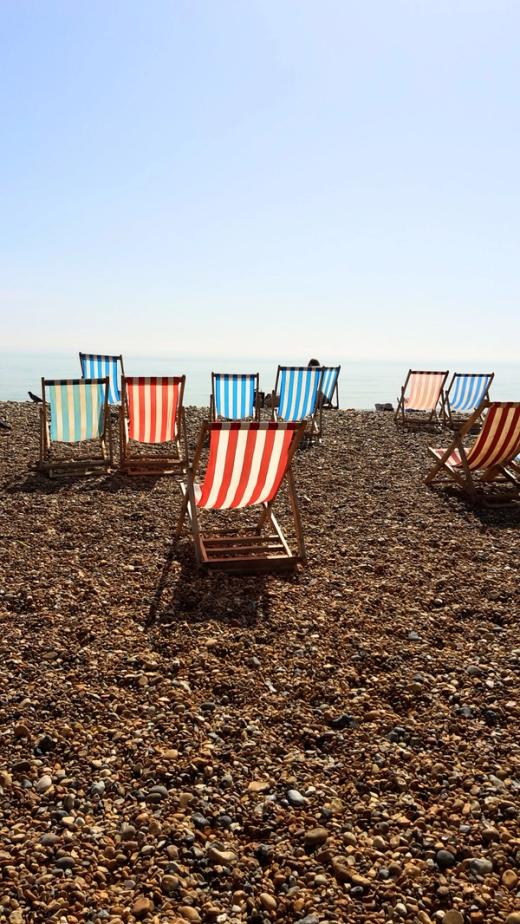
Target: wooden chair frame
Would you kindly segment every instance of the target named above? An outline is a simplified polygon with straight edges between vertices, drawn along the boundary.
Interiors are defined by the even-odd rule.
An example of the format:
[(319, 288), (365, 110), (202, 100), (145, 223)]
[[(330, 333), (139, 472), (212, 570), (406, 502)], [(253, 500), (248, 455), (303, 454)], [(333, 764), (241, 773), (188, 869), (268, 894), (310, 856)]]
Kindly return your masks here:
[[(209, 418), (211, 422), (219, 420), (229, 420), (250, 419), (248, 418), (227, 418), (216, 416), (215, 389), (215, 381), (217, 377), (225, 375), (233, 375), (233, 373), (217, 373), (211, 372), (211, 379), (210, 412)], [(255, 382), (254, 393), (254, 414), (251, 420), (260, 421), (260, 403), (259, 380), (259, 373), (237, 373), (240, 375), (244, 375), (248, 377), (254, 377)]]
[[(444, 387), (449, 371), (433, 370), (415, 370), (409, 369), (405, 382), (401, 389), (401, 395), (397, 398), (398, 403), (394, 415), (394, 419), (396, 423), (400, 421), (403, 426), (414, 425), (428, 425), (435, 421), (439, 422), (439, 414), (436, 412), (440, 401), (440, 414), (443, 420), (445, 416), (444, 405), (445, 398), (444, 391)], [(428, 415), (427, 411), (418, 410), (413, 414), (427, 414), (426, 418), (416, 417), (411, 418), (406, 416), (406, 409), (405, 404), (406, 390), (409, 380), (412, 375), (442, 375), (443, 379), (438, 399), (434, 409), (433, 407)]]
[(319, 369), (320, 375), (318, 381), (316, 401), (313, 413), (302, 419), (306, 424), (306, 428), (303, 435), (310, 444), (315, 439), (321, 439), (322, 427), (322, 410), (320, 401), (321, 385), (323, 374), (323, 367), (295, 366), (284, 366), (278, 365), (274, 389), (273, 389), (271, 401), (271, 416), (274, 421), (278, 420), (278, 410), (280, 395), (278, 389), (279, 378), (282, 370), (293, 371), (306, 371), (310, 370), (315, 371)]
[[(467, 419), (467, 414), (464, 412), (452, 411), (450, 403), (450, 394), (455, 382), (458, 377), (473, 376), (477, 374), (473, 373), (466, 373), (454, 372), (448, 387), (445, 392), (442, 410), (445, 423), (454, 429), (458, 422), (459, 424)], [(484, 401), (490, 401), (489, 390), (494, 378), (495, 372), (491, 373), (480, 373), (489, 379), (487, 387), (481, 400), (480, 405)], [(475, 408), (470, 412), (472, 415), (477, 408)]]
[[(42, 377), (41, 381), (42, 397), (42, 402), (40, 406), (40, 451), (37, 469), (45, 474), (50, 478), (61, 475), (81, 475), (96, 474), (103, 470), (107, 471), (113, 467), (113, 448), (108, 399), (109, 385), (109, 378), (93, 379), (49, 380)], [(48, 408), (45, 391), (46, 386), (62, 385), (67, 384), (87, 384), (105, 385), (105, 396), (103, 414), (103, 432), (99, 439), (101, 451), (101, 456), (90, 456), (75, 460), (52, 458), (52, 444), (60, 441), (52, 441), (50, 435)], [(92, 442), (89, 440), (77, 442)]]
[[(464, 445), (464, 439), (470, 432), (482, 415), (493, 403), (488, 400), (483, 402), (469, 417), (459, 431), (455, 435), (453, 440), (440, 459), (435, 453), (432, 448), (428, 447), (431, 456), (435, 459), (435, 463), (425, 478), (425, 484), (432, 484), (435, 480), (445, 484), (455, 482), (464, 492), (473, 503), (477, 500), (479, 492), (479, 486), (476, 475), (480, 475), (479, 480), (484, 484), (496, 483), (500, 481), (513, 484), (515, 488), (520, 488), (520, 466), (516, 472), (516, 463), (511, 461), (503, 464), (491, 466), (487, 469), (470, 469), (467, 457), (467, 450)], [(447, 463), (455, 449), (459, 452), (462, 464), (455, 469)]]
[(150, 445), (129, 439), (127, 433), (127, 423), (129, 412), (126, 377), (122, 375), (121, 386), (121, 401), (119, 421), (120, 439), (120, 458), (119, 469), (123, 474), (133, 476), (158, 476), (174, 474), (182, 474), (186, 469), (188, 462), (188, 446), (185, 413), (183, 402), (185, 379), (185, 375), (176, 377), (181, 380), (175, 422), (176, 438), (171, 443), (173, 449), (169, 452), (157, 453), (138, 451), (135, 446)]
[[(263, 571), (291, 571), (300, 563), (306, 563), (306, 556), (301, 519), (297, 498), (294, 478), (291, 467), (294, 455), (304, 434), (305, 421), (298, 427), (289, 450), (286, 471), (274, 498), (267, 503), (260, 504), (261, 513), (256, 527), (248, 533), (225, 532), (205, 533), (201, 530), (200, 515), (205, 508), (197, 508), (194, 487), (199, 468), (202, 450), (210, 432), (210, 422), (204, 422), (201, 429), (192, 465), (187, 468), (187, 485), (181, 485), (183, 499), (175, 533), (176, 538), (180, 537), (186, 516), (188, 515), (195, 547), (196, 560), (200, 567), (245, 574)], [(286, 479), (297, 543), (297, 554), (293, 553), (273, 512), (273, 507), (282, 484)], [(269, 526), (273, 530), (268, 534), (263, 533)], [(232, 512), (239, 514), (240, 510), (249, 508), (239, 508)]]
[[(80, 367), (83, 372), (82, 357), (97, 356), (103, 356), (107, 358), (117, 360), (120, 364), (120, 374), (121, 384), (124, 374), (124, 367), (123, 358), (122, 354), (116, 355), (106, 354), (102, 354), (84, 353), (80, 351), (79, 354)], [(119, 390), (122, 398), (122, 388), (120, 386)]]

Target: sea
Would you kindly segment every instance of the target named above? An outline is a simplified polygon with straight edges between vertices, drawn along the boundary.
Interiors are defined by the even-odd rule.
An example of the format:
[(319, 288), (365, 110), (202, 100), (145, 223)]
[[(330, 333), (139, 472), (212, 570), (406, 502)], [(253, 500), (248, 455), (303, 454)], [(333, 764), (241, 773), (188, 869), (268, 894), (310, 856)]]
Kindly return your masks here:
[[(268, 393), (274, 388), (278, 362), (264, 357), (252, 358), (238, 362), (235, 356), (216, 358), (184, 355), (160, 356), (124, 355), (125, 373), (131, 375), (186, 375), (185, 405), (208, 406), (212, 372), (259, 372), (261, 390)], [(390, 402), (395, 406), (397, 397), (411, 363), (406, 361), (375, 361), (336, 357), (320, 357), (320, 361), (327, 365), (341, 365), (339, 384), (340, 406), (344, 408), (373, 409), (375, 404)], [(24, 401), (28, 399), (28, 389), (39, 395), (41, 391), (41, 378), (75, 378), (81, 375), (78, 354), (64, 353), (0, 351), (0, 400)], [(471, 362), (467, 360), (449, 364), (450, 371), (473, 372), (496, 372), (490, 397), (500, 400), (520, 401), (520, 363), (493, 363)], [(305, 365), (309, 357), (280, 356), (280, 365)], [(414, 368), (442, 369), (447, 367), (441, 363), (420, 363), (411, 361)]]

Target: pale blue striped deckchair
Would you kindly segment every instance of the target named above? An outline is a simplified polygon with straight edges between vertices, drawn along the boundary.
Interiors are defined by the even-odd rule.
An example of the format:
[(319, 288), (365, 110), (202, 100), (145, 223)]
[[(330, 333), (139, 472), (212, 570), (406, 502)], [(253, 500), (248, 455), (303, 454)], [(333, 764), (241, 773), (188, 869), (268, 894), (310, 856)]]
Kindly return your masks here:
[[(94, 354), (88, 354), (79, 352), (79, 355), (82, 373), (83, 377), (88, 379), (109, 377), (109, 405), (120, 404), (120, 384), (119, 386), (120, 375), (124, 374), (123, 360), (122, 355), (115, 356)], [(120, 371), (118, 368), (118, 363), (120, 366)]]
[[(321, 406), (324, 408), (330, 408), (339, 409), (339, 397), (338, 382), (341, 366), (333, 367), (324, 367), (320, 391), (321, 397)], [(334, 394), (336, 397), (336, 401), (333, 405)]]
[(489, 389), (494, 377), (494, 373), (479, 374), (473, 373), (454, 373), (446, 393), (444, 405), (450, 423), (453, 424), (453, 413), (461, 414), (470, 413), (477, 409), (484, 400), (489, 400)]
[(323, 373), (322, 367), (312, 366), (294, 367), (278, 366), (276, 381), (272, 400), (273, 418), (288, 422), (309, 421), (307, 435), (311, 438), (317, 435), (316, 426), (316, 415), (318, 407), (318, 396), (320, 392)]
[[(100, 467), (109, 468), (112, 463), (112, 446), (108, 405), (109, 383), (108, 376), (103, 378), (66, 380), (47, 380), (42, 377), (42, 391), (39, 469), (46, 472), (51, 478), (54, 473), (73, 471), (86, 473)], [(68, 458), (56, 459), (51, 452), (53, 443), (80, 443), (93, 440), (99, 441), (101, 452), (98, 456), (91, 451), (82, 453), (80, 458)], [(48, 405), (50, 409), (50, 422), (48, 416)]]
[(258, 396), (259, 392), (259, 374), (238, 374), (212, 373), (212, 393), (210, 399), (210, 417), (212, 421), (221, 418), (229, 420), (240, 420), (248, 418), (259, 418)]

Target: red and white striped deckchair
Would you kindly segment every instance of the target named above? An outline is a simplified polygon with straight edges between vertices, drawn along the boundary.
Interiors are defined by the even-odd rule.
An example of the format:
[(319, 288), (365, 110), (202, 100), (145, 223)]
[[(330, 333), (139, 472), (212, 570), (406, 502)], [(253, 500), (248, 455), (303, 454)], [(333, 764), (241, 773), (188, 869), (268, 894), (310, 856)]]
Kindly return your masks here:
[[(136, 377), (122, 376), (120, 423), (120, 469), (127, 474), (166, 474), (184, 470), (187, 464), (187, 446), (183, 399), (185, 376), (171, 377)], [(143, 445), (154, 445), (160, 448), (152, 453), (143, 450)]]
[[(454, 480), (474, 501), (477, 496), (477, 478), (484, 483), (494, 483), (502, 478), (520, 488), (520, 483), (515, 475), (514, 464), (510, 467), (511, 463), (520, 452), (520, 402), (495, 402), (485, 401), (471, 416), (458, 433), (450, 447), (446, 449), (428, 448), (436, 463), (426, 477), (425, 481), (428, 485), (441, 476), (445, 476), (445, 480)], [(482, 429), (469, 449), (462, 442), (482, 414), (485, 415)]]
[[(306, 422), (243, 422), (206, 422), (202, 427), (192, 469), (188, 469), (187, 483), (182, 485), (183, 501), (176, 532), (179, 537), (187, 512), (191, 524), (197, 560), (200, 565), (236, 572), (291, 569), (300, 561), (306, 560), (300, 517), (291, 467), (292, 459), (305, 430)], [(261, 513), (257, 526), (248, 532), (238, 533), (234, 531), (201, 533), (199, 518), (201, 510), (236, 510), (260, 505)], [(293, 517), (298, 554), (292, 552), (272, 510), (277, 494), (284, 480), (287, 484)], [(208, 463), (204, 479), (201, 483), (195, 481), (198, 470), (202, 448), (208, 434), (210, 439)]]
[(428, 413), (426, 417), (419, 418), (413, 413), (413, 423), (430, 423), (437, 415), (437, 409), (440, 401), (442, 410), (444, 403), (444, 396), (443, 391), (449, 371), (422, 371), (410, 369), (402, 388), (394, 418), (396, 422), (400, 419), (404, 425), (411, 422), (412, 418), (405, 416), (408, 411)]

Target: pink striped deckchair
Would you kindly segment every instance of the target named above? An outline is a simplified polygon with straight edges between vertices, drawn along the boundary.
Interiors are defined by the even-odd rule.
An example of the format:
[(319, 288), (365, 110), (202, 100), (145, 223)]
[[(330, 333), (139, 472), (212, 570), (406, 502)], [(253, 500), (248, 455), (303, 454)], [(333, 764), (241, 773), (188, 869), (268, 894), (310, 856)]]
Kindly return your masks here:
[(442, 410), (444, 403), (443, 389), (448, 375), (448, 371), (419, 371), (410, 369), (402, 388), (394, 418), (396, 422), (400, 420), (403, 425), (412, 422), (412, 418), (406, 416), (406, 412), (421, 412), (427, 416), (418, 417), (413, 413), (413, 423), (428, 423), (437, 418), (437, 409), (440, 401)]
[[(484, 483), (494, 483), (502, 479), (512, 483), (517, 489), (520, 485), (513, 468), (510, 464), (520, 452), (520, 402), (498, 402), (484, 401), (471, 416), (456, 436), (450, 447), (446, 449), (428, 448), (436, 462), (424, 480), (428, 485), (441, 476), (446, 480), (456, 482), (474, 501), (477, 497), (477, 478)], [(467, 449), (462, 441), (483, 413), (484, 423), (472, 446)]]
[[(291, 468), (292, 459), (305, 430), (306, 422), (261, 422), (206, 422), (202, 427), (192, 469), (188, 469), (187, 483), (182, 485), (183, 501), (176, 532), (179, 537), (187, 512), (190, 520), (197, 560), (200, 565), (242, 573), (267, 569), (284, 570), (295, 568), (297, 562), (306, 560), (300, 517)], [(199, 520), (201, 510), (236, 510), (260, 505), (261, 513), (258, 525), (247, 533), (232, 532), (202, 533)], [(287, 483), (293, 517), (298, 551), (294, 555), (271, 509), (284, 479)], [(204, 479), (201, 483), (195, 482), (202, 449), (208, 433), (210, 439), (208, 463)]]
[[(120, 470), (127, 474), (167, 474), (185, 469), (187, 462), (186, 430), (183, 403), (185, 376), (175, 377), (134, 377), (122, 376), (120, 422)], [(153, 445), (161, 447), (152, 453), (143, 450), (143, 445)]]

